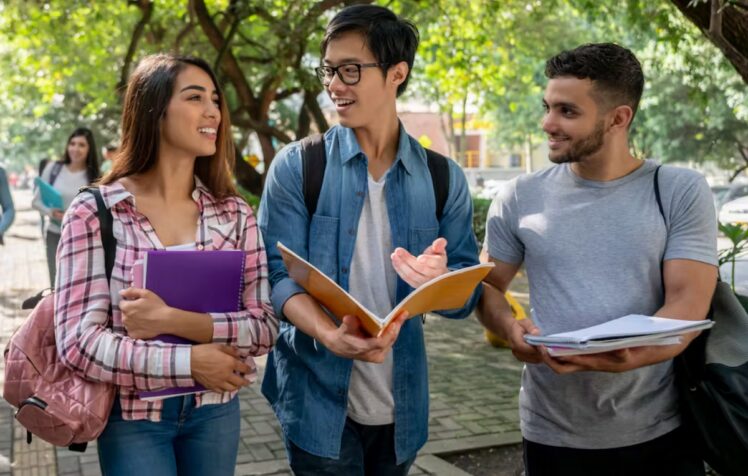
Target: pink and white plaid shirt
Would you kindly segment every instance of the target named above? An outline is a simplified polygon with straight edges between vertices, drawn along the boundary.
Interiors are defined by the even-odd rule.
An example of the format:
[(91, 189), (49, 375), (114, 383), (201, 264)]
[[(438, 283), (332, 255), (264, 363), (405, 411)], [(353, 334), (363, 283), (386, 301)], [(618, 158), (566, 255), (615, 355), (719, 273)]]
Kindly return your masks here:
[[(112, 383), (118, 386), (124, 418), (130, 420), (146, 419), (160, 422), (162, 401), (146, 402), (136, 397), (139, 391), (194, 385), (190, 367), (191, 346), (139, 340), (128, 337), (119, 308), (120, 291), (131, 286), (131, 266), (149, 250), (164, 248), (147, 218), (136, 210), (133, 195), (118, 183), (100, 187), (104, 202), (113, 214), (113, 233), (118, 244), (111, 282), (107, 283), (96, 201), (92, 194), (85, 193), (78, 195), (65, 214), (57, 257), (57, 270), (55, 315), (57, 350), (64, 364), (88, 379)], [(244, 201), (235, 197), (217, 201), (196, 177), (196, 187), (191, 196), (199, 206), (200, 215), (195, 246), (198, 250), (242, 249), (246, 251), (243, 299), (244, 309), (237, 312), (213, 314), (213, 342), (236, 346), (252, 370), (248, 378), (253, 381), (256, 377), (256, 367), (251, 356), (265, 355), (274, 343), (278, 333), (278, 323), (269, 300), (269, 288), (265, 248), (252, 211)], [(228, 402), (236, 393), (207, 393), (197, 396), (197, 405)], [(113, 312), (111, 318), (107, 315), (111, 303)]]

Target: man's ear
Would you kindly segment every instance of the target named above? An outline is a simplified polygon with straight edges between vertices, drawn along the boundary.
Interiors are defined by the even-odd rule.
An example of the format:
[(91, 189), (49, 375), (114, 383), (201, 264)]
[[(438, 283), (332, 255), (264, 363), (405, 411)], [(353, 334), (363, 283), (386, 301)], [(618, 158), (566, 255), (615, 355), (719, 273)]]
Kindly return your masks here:
[(406, 61), (402, 61), (390, 67), (388, 74), (388, 80), (396, 87), (403, 83), (407, 78), (409, 73), (409, 68)]
[(610, 129), (617, 129), (628, 130), (629, 126), (633, 119), (634, 113), (633, 109), (627, 105), (621, 105), (613, 109), (612, 114), (612, 119)]

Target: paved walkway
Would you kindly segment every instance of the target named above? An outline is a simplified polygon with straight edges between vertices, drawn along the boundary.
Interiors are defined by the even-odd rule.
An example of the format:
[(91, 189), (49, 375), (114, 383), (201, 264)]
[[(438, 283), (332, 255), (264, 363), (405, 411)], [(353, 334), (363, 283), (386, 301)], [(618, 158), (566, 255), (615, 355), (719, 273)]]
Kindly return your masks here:
[[(507, 350), (498, 350), (486, 345), (480, 325), (473, 317), (458, 322), (429, 316), (425, 325), (431, 388), (429, 441), (419, 454), (410, 475), (470, 476), (441, 459), (439, 455), (519, 442), (517, 399), (521, 367)], [(18, 214), (14, 225), (6, 237), (6, 246), (0, 248), (0, 349), (4, 347), (14, 329), (22, 323), (28, 311), (20, 311), (21, 300), (48, 285), (43, 245), (40, 236), (37, 213), (29, 208), (31, 196), (26, 190), (14, 193)], [(18, 425), (13, 425), (12, 409), (0, 399), (0, 476), (64, 475), (93, 476), (100, 474), (95, 444), (82, 454), (50, 446), (37, 438), (27, 446), (25, 431)], [(242, 422), (241, 439), (236, 475), (291, 475), (286, 462), (279, 426), (271, 410), (259, 392), (259, 384), (240, 392)], [(258, 363), (262, 373), (265, 361), (261, 358)], [(526, 295), (518, 293), (521, 302)], [(0, 388), (4, 378), (0, 372)]]

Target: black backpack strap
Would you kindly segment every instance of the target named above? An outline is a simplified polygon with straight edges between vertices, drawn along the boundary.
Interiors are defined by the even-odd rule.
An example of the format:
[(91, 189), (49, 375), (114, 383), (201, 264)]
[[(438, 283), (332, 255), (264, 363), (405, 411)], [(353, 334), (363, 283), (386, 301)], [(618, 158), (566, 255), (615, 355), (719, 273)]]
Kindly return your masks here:
[(438, 221), (441, 221), (442, 216), (449, 193), (450, 176), (448, 159), (444, 156), (430, 149), (425, 149), (427, 158), (427, 162), (432, 181), (436, 206), (436, 216)]
[[(318, 134), (304, 138), (300, 143), (301, 148), (303, 179), (303, 193), (307, 210), (310, 218), (315, 213), (323, 181), (326, 164), (326, 153), (323, 134)], [(426, 148), (427, 162), (432, 181), (436, 206), (436, 213), (437, 221), (441, 220), (449, 192), (449, 165), (447, 157)]]
[(303, 138), (300, 143), (301, 147), (302, 166), (303, 176), (303, 192), (306, 206), (310, 219), (315, 214), (324, 176), (326, 165), (326, 152), (325, 148), (324, 135), (319, 134)]
[(667, 221), (665, 215), (661, 199), (659, 184), (658, 176), (661, 165), (658, 165), (655, 170), (654, 177), (654, 187), (655, 197), (658, 205), (659, 211), (667, 226)]
[(97, 205), (97, 212), (100, 223), (100, 231), (105, 257), (105, 270), (108, 282), (111, 281), (112, 269), (113, 271), (116, 252), (116, 241), (113, 234), (113, 220), (111, 212), (106, 206), (100, 191), (98, 187), (82, 187), (79, 192), (89, 192), (95, 197)]
[(54, 184), (62, 169), (63, 165), (63, 163), (59, 161), (55, 161), (52, 166), (52, 168), (50, 172), (49, 182), (50, 186)]

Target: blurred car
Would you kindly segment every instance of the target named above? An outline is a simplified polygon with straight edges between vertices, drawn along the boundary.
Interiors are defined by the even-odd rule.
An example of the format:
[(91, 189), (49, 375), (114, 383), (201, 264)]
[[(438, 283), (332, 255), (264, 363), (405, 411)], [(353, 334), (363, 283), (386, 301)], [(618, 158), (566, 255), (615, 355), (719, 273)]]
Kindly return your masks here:
[(748, 196), (748, 183), (744, 183), (735, 183), (725, 186), (711, 186), (714, 198), (716, 210), (719, 212), (725, 204), (741, 197)]
[(748, 197), (745, 196), (728, 202), (724, 203), (719, 210), (719, 222), (727, 224), (739, 224), (743, 225), (748, 224)]
[(715, 208), (718, 212), (721, 206), (724, 202), (724, 198), (725, 198), (730, 188), (728, 185), (715, 185), (710, 187), (713, 195), (713, 199)]

